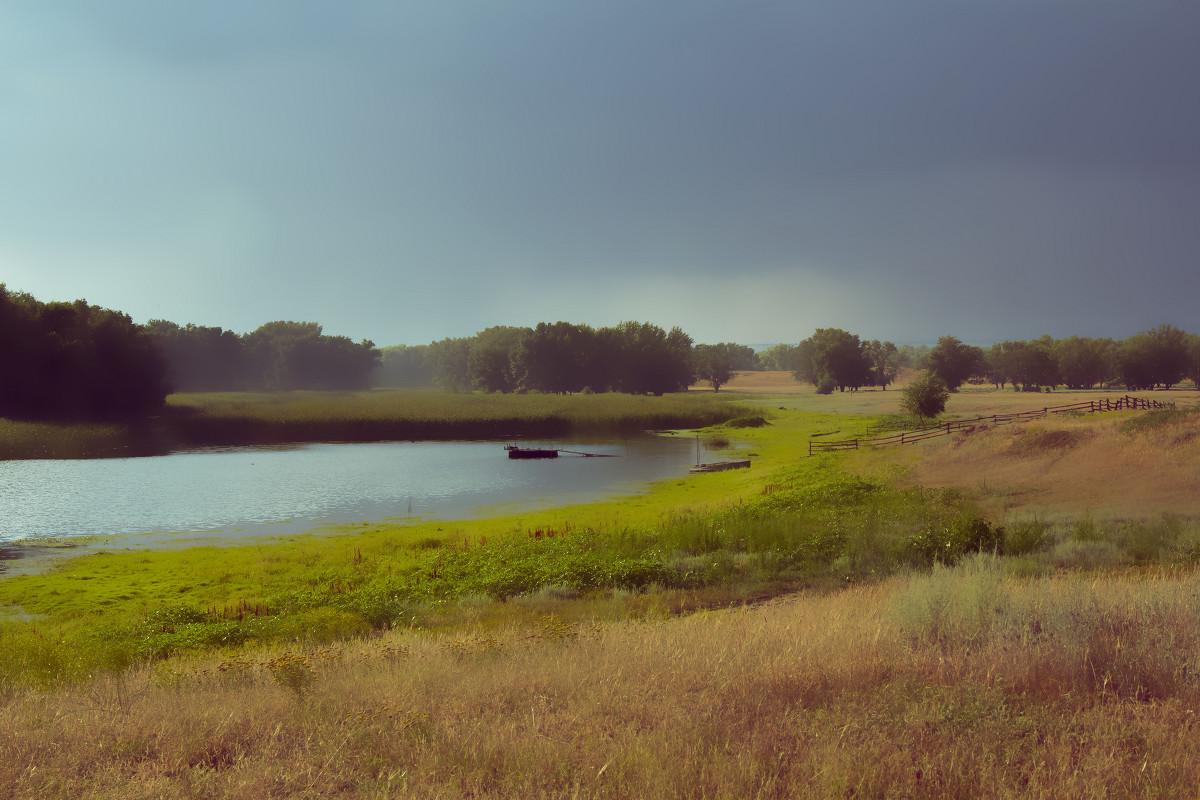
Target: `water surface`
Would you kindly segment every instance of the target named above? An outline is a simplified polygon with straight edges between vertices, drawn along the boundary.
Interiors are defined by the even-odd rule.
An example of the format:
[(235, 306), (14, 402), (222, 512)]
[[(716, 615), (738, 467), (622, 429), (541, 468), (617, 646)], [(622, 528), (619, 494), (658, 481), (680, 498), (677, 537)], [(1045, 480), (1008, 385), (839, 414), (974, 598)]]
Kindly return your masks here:
[(418, 518), (462, 518), (586, 502), (643, 491), (649, 482), (684, 474), (694, 459), (694, 443), (687, 438), (643, 437), (616, 443), (563, 444), (567, 449), (613, 456), (592, 459), (566, 454), (551, 460), (509, 460), (500, 442), (405, 442), (302, 445), (264, 448), (212, 448), (144, 458), (0, 461), (0, 542), (43, 537), (81, 537), (131, 533), (214, 532), (249, 534), (303, 530), (325, 525)]

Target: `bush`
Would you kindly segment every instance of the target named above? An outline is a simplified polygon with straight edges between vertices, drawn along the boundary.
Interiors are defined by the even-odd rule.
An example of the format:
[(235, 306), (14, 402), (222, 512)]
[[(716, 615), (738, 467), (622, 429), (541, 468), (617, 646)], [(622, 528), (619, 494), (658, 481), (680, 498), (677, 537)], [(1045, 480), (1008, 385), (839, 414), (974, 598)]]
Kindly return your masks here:
[(1019, 521), (1013, 524), (1005, 539), (1005, 554), (1010, 555), (1023, 555), (1039, 551), (1048, 543), (1047, 533), (1049, 528), (1049, 524), (1037, 518)]
[(900, 406), (908, 414), (924, 419), (932, 419), (944, 411), (949, 394), (949, 390), (945, 382), (927, 369), (920, 374), (903, 389)]

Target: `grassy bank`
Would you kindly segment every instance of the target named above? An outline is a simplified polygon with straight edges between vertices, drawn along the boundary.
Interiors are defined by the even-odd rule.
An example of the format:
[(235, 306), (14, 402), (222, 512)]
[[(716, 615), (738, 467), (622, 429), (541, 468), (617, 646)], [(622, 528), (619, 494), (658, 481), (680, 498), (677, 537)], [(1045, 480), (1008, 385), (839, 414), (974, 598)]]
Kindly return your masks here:
[(357, 441), (484, 439), (530, 437), (564, 437), (577, 434), (624, 434), (650, 430), (706, 427), (747, 413), (746, 409), (710, 395), (695, 393), (657, 397), (614, 394), (590, 395), (479, 395), (410, 390), (377, 390), (351, 393), (323, 392), (175, 394), (168, 397), (166, 413), (156, 419), (121, 425), (23, 423), (0, 419), (0, 459), (68, 458), (158, 454), (183, 446), (266, 444), (319, 441)]

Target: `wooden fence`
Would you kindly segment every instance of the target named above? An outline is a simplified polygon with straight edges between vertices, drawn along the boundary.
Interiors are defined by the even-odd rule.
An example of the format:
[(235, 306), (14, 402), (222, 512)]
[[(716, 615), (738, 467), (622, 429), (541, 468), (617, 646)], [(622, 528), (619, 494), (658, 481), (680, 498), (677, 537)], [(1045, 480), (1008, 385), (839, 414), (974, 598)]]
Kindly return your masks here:
[(1001, 414), (951, 421), (934, 426), (906, 430), (899, 433), (879, 437), (834, 441), (812, 441), (812, 438), (830, 434), (814, 434), (809, 443), (809, 455), (819, 452), (847, 450), (856, 450), (863, 446), (878, 446), (914, 443), (985, 425), (999, 425), (1045, 417), (1052, 414), (1073, 413), (1093, 413), (1126, 410), (1145, 410), (1175, 408), (1175, 404), (1126, 395), (1116, 400), (1105, 398), (1017, 413)]

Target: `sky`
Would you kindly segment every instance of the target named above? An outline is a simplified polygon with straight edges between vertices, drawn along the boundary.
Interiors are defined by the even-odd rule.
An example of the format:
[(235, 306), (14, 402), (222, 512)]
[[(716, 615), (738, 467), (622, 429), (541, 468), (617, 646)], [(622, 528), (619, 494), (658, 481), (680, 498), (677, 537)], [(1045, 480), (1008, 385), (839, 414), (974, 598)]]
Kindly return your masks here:
[(899, 343), (931, 343), (948, 334), (971, 343), (1070, 335), (1124, 337), (1166, 322), (1200, 333), (1200, 46), (1200, 4), (1190, 0), (743, 0), (437, 0), (255, 0), (170, 3), (17, 0), (0, 6), (0, 282), (43, 301), (83, 299), (143, 321), (162, 319), (248, 332), (272, 320), (318, 321), (328, 333), (388, 346), (472, 335), (488, 326), (564, 321), (600, 326), (631, 320), (681, 327), (698, 342), (795, 343), (823, 326)]

